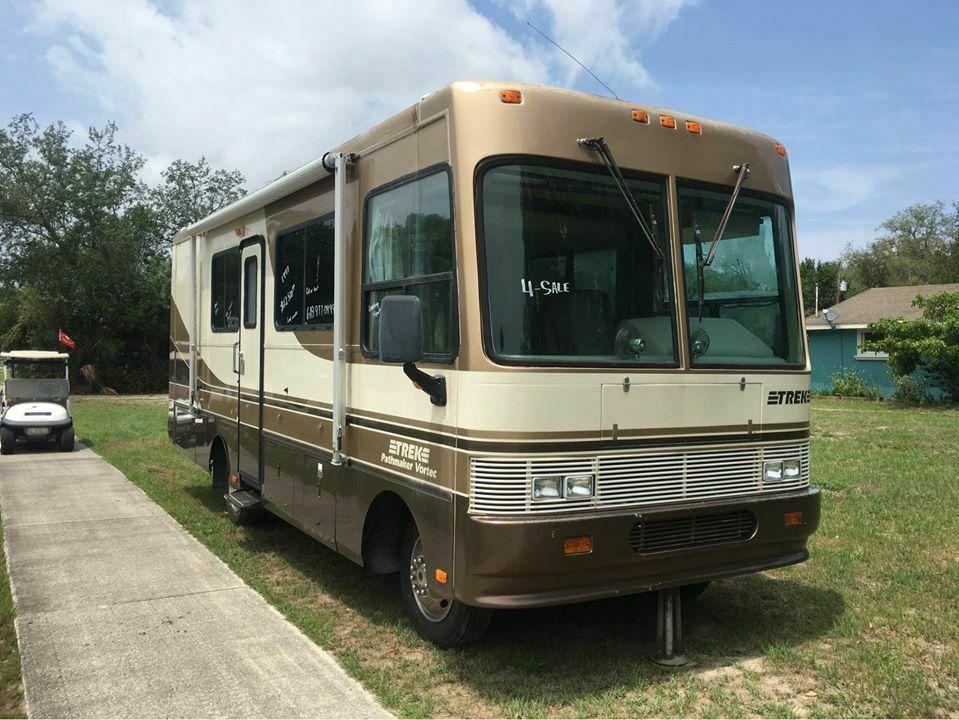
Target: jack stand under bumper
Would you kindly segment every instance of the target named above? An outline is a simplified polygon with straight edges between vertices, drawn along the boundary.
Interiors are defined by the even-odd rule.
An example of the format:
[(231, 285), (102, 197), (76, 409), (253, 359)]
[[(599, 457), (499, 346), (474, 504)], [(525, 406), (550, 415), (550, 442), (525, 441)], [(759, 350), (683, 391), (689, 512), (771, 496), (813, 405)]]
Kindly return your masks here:
[(679, 667), (688, 663), (688, 658), (681, 654), (677, 654), (676, 649), (682, 644), (682, 601), (680, 588), (660, 589), (657, 594), (657, 656), (652, 661), (659, 665), (667, 667)]

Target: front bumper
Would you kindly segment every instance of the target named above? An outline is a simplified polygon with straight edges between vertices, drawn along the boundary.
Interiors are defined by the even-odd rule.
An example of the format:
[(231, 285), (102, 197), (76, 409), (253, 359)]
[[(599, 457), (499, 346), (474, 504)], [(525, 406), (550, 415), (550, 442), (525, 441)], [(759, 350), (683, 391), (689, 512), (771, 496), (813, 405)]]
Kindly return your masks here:
[(61, 420), (24, 420), (4, 419), (1, 426), (17, 429), (37, 428), (58, 429), (68, 427), (72, 425), (72, 419), (68, 418)]
[[(806, 540), (818, 527), (820, 515), (820, 494), (818, 488), (808, 488), (804, 491), (634, 510), (544, 517), (500, 518), (481, 516), (464, 516), (466, 540), (465, 557), (456, 577), (455, 596), (465, 604), (493, 608), (518, 608), (562, 604), (642, 592), (766, 570), (807, 560)], [(660, 552), (640, 553), (630, 547), (630, 531), (638, 521), (688, 518), (718, 513), (747, 511), (755, 517), (755, 531), (748, 539)], [(592, 537), (592, 553), (577, 555), (564, 555), (564, 539), (584, 535)], [(785, 517), (787, 513), (802, 513), (801, 524), (786, 526)]]

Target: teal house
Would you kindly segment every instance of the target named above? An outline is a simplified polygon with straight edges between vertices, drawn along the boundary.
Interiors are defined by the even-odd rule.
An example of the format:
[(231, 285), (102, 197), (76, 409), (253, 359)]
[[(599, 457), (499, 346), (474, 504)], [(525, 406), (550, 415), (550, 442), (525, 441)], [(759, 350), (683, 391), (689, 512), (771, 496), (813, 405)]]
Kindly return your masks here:
[(952, 284), (887, 287), (870, 289), (829, 308), (831, 321), (827, 321), (822, 311), (805, 319), (812, 369), (811, 383), (813, 391), (829, 391), (833, 385), (832, 376), (844, 369), (854, 369), (871, 385), (879, 389), (883, 396), (888, 397), (896, 391), (895, 381), (889, 371), (886, 354), (864, 350), (864, 343), (868, 338), (867, 324), (881, 319), (900, 317), (916, 320), (922, 312), (911, 304), (917, 295), (927, 296), (941, 292), (959, 292), (959, 283)]

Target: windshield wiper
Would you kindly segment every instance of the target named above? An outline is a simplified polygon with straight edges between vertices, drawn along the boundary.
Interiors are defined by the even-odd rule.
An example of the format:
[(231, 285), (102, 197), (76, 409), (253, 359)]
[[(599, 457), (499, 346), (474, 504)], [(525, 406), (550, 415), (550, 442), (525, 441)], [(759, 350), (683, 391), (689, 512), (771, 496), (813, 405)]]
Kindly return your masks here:
[(744, 162), (738, 165), (733, 166), (733, 171), (737, 173), (737, 179), (708, 251), (704, 255), (702, 237), (694, 215), (692, 219), (693, 225), (693, 232), (696, 250), (698, 297), (698, 313), (699, 321), (702, 322), (705, 292), (704, 283), (705, 269), (712, 264), (718, 245), (722, 238), (738, 197), (743, 182), (750, 175), (750, 168), (749, 163)]
[(598, 152), (606, 165), (609, 172), (646, 239), (654, 253), (658, 264), (663, 264), (665, 256), (654, 240), (653, 232), (644, 218), (637, 202), (626, 182), (603, 136), (595, 138), (582, 138), (577, 141), (584, 148)]

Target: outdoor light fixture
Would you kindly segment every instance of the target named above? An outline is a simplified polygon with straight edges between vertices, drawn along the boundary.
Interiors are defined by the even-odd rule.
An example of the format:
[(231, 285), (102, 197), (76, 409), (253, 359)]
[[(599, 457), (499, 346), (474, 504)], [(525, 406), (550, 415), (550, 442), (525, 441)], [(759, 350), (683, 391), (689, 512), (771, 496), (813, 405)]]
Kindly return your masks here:
[(594, 495), (595, 481), (593, 474), (577, 474), (565, 476), (541, 476), (533, 477), (531, 491), (533, 501), (562, 500), (573, 500), (589, 498)]
[(787, 480), (794, 480), (799, 478), (801, 473), (801, 462), (799, 458), (790, 458), (783, 461), (783, 478)]
[(563, 478), (560, 476), (541, 476), (532, 478), (532, 498), (537, 501), (561, 499), (563, 490)]
[(594, 490), (594, 476), (591, 474), (582, 474), (580, 475), (572, 475), (564, 477), (564, 495), (566, 499), (573, 499), (584, 498), (593, 496)]
[(778, 482), (783, 479), (784, 469), (784, 463), (781, 459), (774, 461), (766, 461), (763, 465), (763, 482)]

